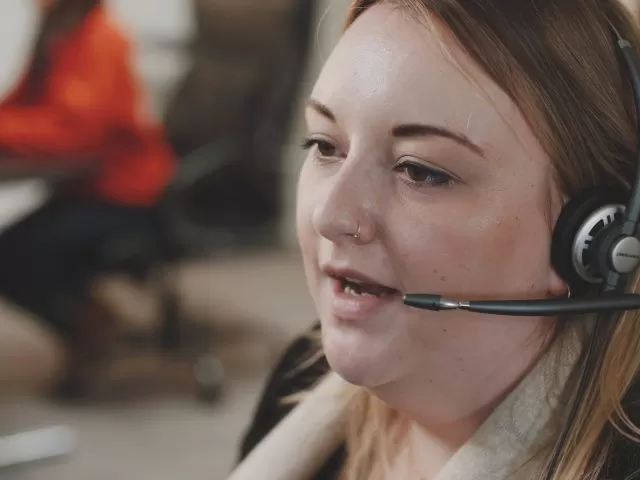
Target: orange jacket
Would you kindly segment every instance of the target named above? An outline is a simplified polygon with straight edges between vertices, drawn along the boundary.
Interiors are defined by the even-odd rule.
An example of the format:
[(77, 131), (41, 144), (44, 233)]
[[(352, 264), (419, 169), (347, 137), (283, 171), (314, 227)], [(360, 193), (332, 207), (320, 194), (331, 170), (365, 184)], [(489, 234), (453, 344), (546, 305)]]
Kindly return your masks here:
[(110, 20), (106, 11), (99, 7), (87, 17), (83, 25), (56, 44), (53, 49), (50, 69), (41, 98), (31, 106), (25, 103), (24, 95), (29, 76), (29, 72), (11, 95), (0, 106), (0, 150), (9, 150), (28, 157), (49, 157), (97, 155), (102, 161), (101, 170), (88, 187), (91, 194), (125, 205), (150, 206), (156, 202), (174, 175), (175, 159), (160, 127), (147, 118), (142, 110), (142, 95), (130, 65), (130, 45), (128, 40)]

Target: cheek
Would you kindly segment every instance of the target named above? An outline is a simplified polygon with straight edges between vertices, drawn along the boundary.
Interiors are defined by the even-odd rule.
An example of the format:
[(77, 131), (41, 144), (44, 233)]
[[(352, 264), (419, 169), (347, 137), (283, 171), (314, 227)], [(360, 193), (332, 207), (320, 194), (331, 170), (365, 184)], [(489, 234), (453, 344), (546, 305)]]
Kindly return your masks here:
[(312, 208), (313, 202), (313, 193), (312, 189), (313, 183), (310, 181), (307, 166), (303, 165), (300, 171), (297, 185), (296, 200), (296, 230), (300, 244), (306, 241), (311, 232), (312, 226), (312, 218), (313, 212)]
[(315, 192), (313, 188), (313, 184), (308, 177), (307, 169), (304, 166), (301, 171), (298, 183), (296, 210), (296, 232), (307, 276), (310, 280), (310, 268), (316, 264), (317, 252), (317, 238), (313, 225), (314, 206), (316, 205), (317, 201)]
[[(485, 214), (454, 215), (436, 214), (430, 215), (431, 221), (418, 225), (399, 236), (395, 248), (399, 253), (398, 258), (401, 264), (394, 267), (402, 273), (406, 289), (439, 292), (457, 297), (491, 298), (509, 298), (515, 295), (533, 295), (545, 293), (549, 268), (550, 234), (543, 217), (525, 222), (515, 210), (506, 211), (498, 209)], [(457, 222), (437, 221), (437, 219), (464, 218), (468, 220)], [(521, 211), (531, 211), (531, 207), (522, 207)]]

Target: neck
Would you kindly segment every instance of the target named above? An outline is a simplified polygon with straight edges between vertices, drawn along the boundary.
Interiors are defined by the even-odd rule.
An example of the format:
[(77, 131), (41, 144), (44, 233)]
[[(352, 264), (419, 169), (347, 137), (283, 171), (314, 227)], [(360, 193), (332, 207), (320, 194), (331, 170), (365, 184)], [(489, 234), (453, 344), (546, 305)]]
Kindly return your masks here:
[[(419, 371), (398, 381), (375, 388), (373, 393), (392, 408), (402, 413), (441, 442), (454, 447), (466, 442), (499, 404), (534, 367), (547, 350), (549, 339), (545, 339), (540, 342), (533, 342), (529, 345), (514, 349), (513, 354), (508, 354), (496, 360), (492, 367), (488, 368), (486, 364), (478, 365), (476, 372), (471, 364), (465, 365), (469, 370), (468, 374), (453, 381), (448, 380), (437, 385), (435, 379), (426, 378)], [(489, 374), (482, 371), (489, 370)]]
[(444, 423), (432, 423), (428, 424), (420, 423), (414, 419), (410, 419), (404, 445), (394, 463), (390, 478), (415, 478), (428, 479), (435, 478), (442, 469), (462, 446), (470, 440), (478, 429), (490, 415), (498, 401), (455, 421)]
[(518, 473), (514, 478), (533, 478), (542, 471), (544, 456), (537, 455), (557, 437), (557, 424), (552, 420), (566, 382), (579, 357), (581, 346), (578, 337), (573, 335), (565, 341), (555, 342), (516, 385), (502, 398), (497, 398), (494, 404), (452, 425), (449, 431), (445, 425), (437, 426), (414, 421), (403, 449), (396, 459), (390, 478), (420, 478), (426, 480), (505, 480)]
[[(447, 385), (434, 387), (432, 379), (420, 378), (419, 375), (375, 389), (373, 393), (394, 409), (404, 414), (412, 426), (407, 437), (407, 447), (399, 460), (401, 464), (408, 460), (407, 453), (414, 452), (412, 463), (425, 478), (432, 478), (443, 468), (462, 446), (470, 440), (496, 409), (540, 360), (546, 351), (552, 336), (551, 335), (539, 342), (532, 342), (525, 347), (519, 348), (512, 358), (499, 358), (490, 376), (471, 375), (462, 391)], [(430, 452), (426, 456), (420, 452)]]

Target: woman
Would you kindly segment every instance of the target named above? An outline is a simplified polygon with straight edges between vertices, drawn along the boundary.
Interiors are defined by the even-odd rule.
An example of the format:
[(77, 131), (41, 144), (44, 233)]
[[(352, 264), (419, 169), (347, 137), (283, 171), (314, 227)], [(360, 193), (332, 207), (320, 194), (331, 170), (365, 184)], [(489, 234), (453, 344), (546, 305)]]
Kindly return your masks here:
[[(639, 50), (638, 31), (616, 0), (531, 1), (497, 0), (356, 0), (352, 6), (347, 29), (326, 64), (311, 95), (306, 112), (309, 154), (300, 174), (297, 225), (308, 284), (320, 318), (321, 350), (310, 335), (292, 345), (272, 376), (242, 447), (243, 458), (280, 420), (306, 391), (330, 368), (356, 388), (344, 444), (317, 474), (316, 479), (388, 479), (487, 480), (552, 478), (556, 480), (623, 479), (640, 470), (640, 459), (636, 378), (640, 367), (640, 325), (637, 312), (607, 314), (593, 352), (597, 360), (573, 422), (568, 423), (568, 407), (579, 383), (584, 346), (594, 326), (594, 317), (501, 317), (460, 311), (432, 312), (407, 308), (398, 292), (438, 292), (453, 298), (521, 299), (559, 297), (577, 289), (549, 258), (554, 228), (565, 203), (592, 187), (610, 187), (627, 198), (637, 168), (634, 104), (627, 73), (619, 57), (611, 24)], [(555, 446), (565, 425), (569, 425), (565, 443)], [(549, 465), (556, 452), (559, 459), (555, 470)]]
[(22, 162), (50, 158), (52, 162), (73, 158), (97, 159), (96, 171), (81, 181), (58, 192), (50, 203), (0, 236), (0, 294), (38, 315), (71, 346), (77, 367), (87, 362), (84, 353), (93, 355), (104, 347), (111, 325), (87, 299), (86, 293), (90, 281), (101, 269), (101, 249), (105, 240), (150, 225), (154, 210), (174, 173), (174, 157), (159, 127), (143, 114), (140, 87), (130, 64), (131, 47), (129, 41), (112, 20), (100, 0), (41, 1), (43, 18), (30, 66), (24, 79), (0, 106), (0, 150), (9, 151)]

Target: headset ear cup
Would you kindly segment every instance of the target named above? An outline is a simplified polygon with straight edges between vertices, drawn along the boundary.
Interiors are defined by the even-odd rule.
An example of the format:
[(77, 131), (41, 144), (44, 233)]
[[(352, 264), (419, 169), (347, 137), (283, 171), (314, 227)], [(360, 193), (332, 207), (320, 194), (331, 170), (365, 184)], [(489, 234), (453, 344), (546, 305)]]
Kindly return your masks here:
[(574, 293), (583, 292), (591, 283), (577, 271), (573, 262), (573, 254), (574, 244), (577, 235), (587, 220), (599, 209), (607, 205), (626, 205), (626, 200), (620, 192), (612, 190), (597, 189), (586, 191), (570, 200), (561, 211), (555, 226), (552, 239), (551, 254), (552, 265), (556, 271), (568, 284)]

